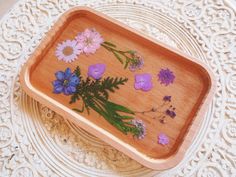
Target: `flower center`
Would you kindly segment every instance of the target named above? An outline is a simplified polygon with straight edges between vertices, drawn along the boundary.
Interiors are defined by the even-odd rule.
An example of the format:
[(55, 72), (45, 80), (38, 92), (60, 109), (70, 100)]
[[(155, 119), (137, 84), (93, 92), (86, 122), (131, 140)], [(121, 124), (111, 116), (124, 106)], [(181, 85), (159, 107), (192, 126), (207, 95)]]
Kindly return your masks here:
[(99, 73), (99, 71), (100, 70), (96, 69), (94, 71), (95, 74)]
[(68, 80), (64, 80), (63, 82), (63, 86), (65, 86), (70, 82)]
[(167, 73), (165, 73), (164, 78), (165, 79), (169, 79), (170, 77), (171, 76)]
[(143, 85), (147, 82), (143, 79), (140, 79), (138, 82), (139, 84)]
[(85, 42), (87, 46), (88, 45), (89, 45), (93, 43), (93, 42), (92, 38), (86, 38)]
[(68, 46), (63, 49), (63, 54), (66, 56), (72, 55), (73, 53), (73, 48)]

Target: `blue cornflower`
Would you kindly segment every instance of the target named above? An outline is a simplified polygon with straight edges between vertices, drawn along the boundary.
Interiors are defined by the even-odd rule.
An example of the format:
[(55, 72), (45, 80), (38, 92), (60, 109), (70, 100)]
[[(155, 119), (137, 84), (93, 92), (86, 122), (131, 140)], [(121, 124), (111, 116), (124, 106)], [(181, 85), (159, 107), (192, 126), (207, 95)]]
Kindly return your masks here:
[(76, 91), (76, 86), (80, 83), (80, 79), (73, 73), (72, 73), (70, 68), (68, 68), (64, 71), (66, 72), (60, 71), (56, 72), (55, 75), (57, 79), (58, 80), (53, 81), (54, 90), (53, 92), (57, 94), (64, 93), (65, 95), (69, 95), (75, 93)]

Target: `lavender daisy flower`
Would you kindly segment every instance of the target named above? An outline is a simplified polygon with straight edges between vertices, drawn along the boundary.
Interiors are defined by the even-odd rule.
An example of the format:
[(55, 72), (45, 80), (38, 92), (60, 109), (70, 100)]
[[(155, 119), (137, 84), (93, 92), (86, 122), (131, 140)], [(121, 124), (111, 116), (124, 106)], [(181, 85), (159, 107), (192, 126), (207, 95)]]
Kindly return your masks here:
[(75, 93), (76, 91), (76, 86), (80, 83), (80, 79), (73, 73), (72, 74), (70, 68), (68, 68), (64, 71), (66, 72), (60, 71), (56, 72), (55, 75), (57, 79), (52, 83), (54, 87), (54, 91), (53, 92), (57, 94), (64, 93), (65, 95), (69, 95)]
[(146, 134), (146, 130), (145, 125), (142, 120), (134, 119), (130, 122), (133, 124), (133, 125), (139, 129), (139, 134), (135, 135), (138, 139), (143, 139), (144, 138)]
[(158, 137), (158, 143), (162, 145), (165, 145), (169, 144), (169, 140), (168, 136), (163, 133), (160, 133)]
[(174, 73), (167, 68), (168, 69), (161, 69), (161, 70), (158, 75), (158, 80), (159, 80), (161, 84), (165, 84), (166, 86), (174, 82), (175, 77)]
[(80, 49), (78, 45), (77, 47), (77, 42), (74, 40), (67, 40), (59, 44), (58, 45), (56, 49), (56, 50), (55, 54), (59, 61), (60, 60), (65, 61), (67, 63), (73, 62), (82, 51)]
[(142, 74), (136, 74), (135, 77), (135, 83), (134, 85), (135, 89), (139, 90), (139, 89), (144, 91), (148, 91), (152, 89), (153, 85), (151, 79), (152, 81), (152, 76), (150, 74), (146, 73)]
[(81, 33), (79, 33), (76, 37), (77, 43), (78, 41), (78, 46), (86, 55), (89, 54), (94, 54), (96, 51), (101, 45), (104, 41), (101, 35), (94, 29), (85, 29), (85, 31)]
[(133, 72), (142, 68), (144, 64), (144, 60), (142, 56), (137, 52), (136, 51), (132, 54), (133, 60), (132, 59), (129, 67), (129, 70)]
[(106, 66), (105, 64), (97, 63), (99, 64), (90, 65), (88, 69), (88, 76), (93, 78), (96, 79), (96, 80), (101, 78), (105, 71), (106, 67)]
[(171, 96), (164, 96), (163, 99), (163, 101), (167, 101), (171, 102)]
[(175, 112), (168, 109), (167, 109), (165, 113), (167, 115), (171, 117), (171, 118), (175, 118), (176, 117), (176, 113)]

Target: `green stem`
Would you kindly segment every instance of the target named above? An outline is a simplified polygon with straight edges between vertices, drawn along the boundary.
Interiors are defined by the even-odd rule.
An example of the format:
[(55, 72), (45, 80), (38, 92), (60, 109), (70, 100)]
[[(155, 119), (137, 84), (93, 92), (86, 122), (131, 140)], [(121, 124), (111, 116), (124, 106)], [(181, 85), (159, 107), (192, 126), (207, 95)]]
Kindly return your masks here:
[(97, 103), (96, 105), (98, 106), (91, 106), (91, 108), (106, 119), (109, 123), (117, 128), (117, 129), (126, 134), (127, 133), (118, 122), (116, 122), (112, 119), (110, 119), (109, 114), (103, 110), (101, 108)]
[(143, 111), (136, 111), (133, 113), (138, 114), (152, 113), (163, 113), (163, 111), (159, 111), (160, 109), (167, 105), (169, 105), (169, 101), (168, 103), (165, 102), (163, 103), (159, 106), (156, 108), (154, 109), (156, 109), (154, 112), (153, 108), (149, 110)]
[(140, 131), (129, 122), (124, 121), (121, 119), (121, 115), (115, 112), (117, 111), (116, 107), (109, 107), (109, 104), (117, 105), (117, 104), (107, 101), (102, 100), (98, 98), (95, 98), (96, 106), (97, 104), (98, 109), (94, 107), (95, 111), (99, 113), (101, 115), (109, 122), (114, 126), (121, 131), (126, 134), (129, 132), (134, 133), (132, 134), (137, 134), (137, 132)]
[(81, 110), (76, 108), (71, 109), (80, 113), (82, 113), (84, 111), (84, 107), (83, 106)]
[(120, 56), (119, 55), (123, 56), (125, 59), (125, 64), (124, 68), (126, 69), (127, 68), (130, 61), (135, 60), (127, 55), (126, 56), (127, 52), (130, 56), (131, 51), (123, 51), (115, 49), (114, 46), (109, 45), (108, 46), (105, 42), (100, 45), (102, 46), (109, 51), (113, 53), (114, 56), (123, 64), (124, 62)]

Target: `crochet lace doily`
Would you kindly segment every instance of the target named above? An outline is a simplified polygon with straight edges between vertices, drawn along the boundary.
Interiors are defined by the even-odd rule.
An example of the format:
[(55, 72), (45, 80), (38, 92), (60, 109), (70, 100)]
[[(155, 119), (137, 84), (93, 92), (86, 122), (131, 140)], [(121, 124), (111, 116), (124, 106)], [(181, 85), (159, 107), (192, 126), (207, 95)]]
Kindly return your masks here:
[[(221, 0), (125, 0), (47, 0), (20, 0), (13, 9), (0, 20), (0, 177), (13, 177), (48, 176), (53, 177), (72, 176), (76, 177), (85, 175), (90, 176), (136, 176), (208, 176), (212, 177), (223, 176), (236, 176), (236, 20), (234, 11), (227, 3)], [(22, 66), (30, 56), (47, 32), (62, 13), (71, 8), (80, 5), (89, 6), (155, 38), (194, 56), (208, 65), (214, 73), (217, 80), (217, 90), (207, 112), (199, 132), (180, 164), (174, 168), (164, 171), (154, 171), (142, 166), (138, 163), (77, 126), (67, 121), (62, 117), (29, 97), (22, 91), (19, 81), (19, 73)]]

